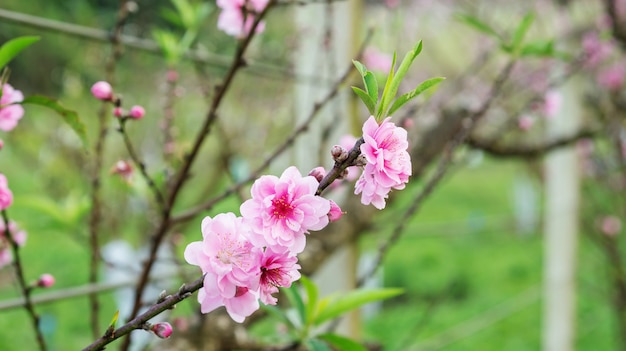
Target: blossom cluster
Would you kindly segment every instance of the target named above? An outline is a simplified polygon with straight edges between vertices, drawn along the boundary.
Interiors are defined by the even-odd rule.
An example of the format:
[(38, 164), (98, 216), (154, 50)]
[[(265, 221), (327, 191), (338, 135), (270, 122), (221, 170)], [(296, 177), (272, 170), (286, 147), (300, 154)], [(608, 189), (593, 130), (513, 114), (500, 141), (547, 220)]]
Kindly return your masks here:
[(240, 322), (259, 308), (259, 299), (266, 304), (275, 304), (277, 299), (271, 295), (278, 292), (278, 287), (287, 287), (300, 276), (296, 255), (305, 248), (305, 235), (311, 230), (320, 230), (329, 223), (330, 201), (315, 195), (319, 182), (312, 176), (302, 176), (296, 167), (289, 167), (279, 178), (271, 175), (262, 176), (253, 185), (251, 191), (252, 197), (241, 205), (241, 218), (232, 213), (223, 213), (212, 217), (205, 217), (201, 226), (203, 241), (193, 242), (187, 246), (184, 256), (188, 263), (199, 266), (205, 276), (203, 288), (197, 293), (202, 313), (207, 313), (221, 306), (225, 306), (228, 313), (235, 321)]
[(361, 151), (367, 161), (362, 174), (355, 185), (355, 194), (362, 194), (361, 200), (364, 205), (371, 204), (380, 210), (387, 205), (385, 200), (392, 189), (403, 190), (411, 173), (411, 163), (408, 151), (407, 131), (391, 122), (389, 116), (379, 126), (374, 117), (370, 117), (362, 127), (364, 142), (360, 147)]
[[(239, 38), (241, 38), (249, 34), (255, 19), (255, 14), (262, 12), (269, 2), (268, 0), (217, 0), (217, 6), (222, 10), (218, 18), (217, 28), (230, 35)], [(264, 31), (265, 26), (262, 21), (257, 26), (255, 32), (260, 33)]]
[[(320, 166), (304, 177), (296, 167), (292, 166), (284, 171), (281, 176), (263, 175), (254, 182), (251, 188), (251, 198), (240, 205), (241, 217), (230, 212), (204, 218), (201, 225), (203, 240), (190, 243), (185, 249), (184, 258), (189, 264), (199, 266), (204, 276), (204, 284), (198, 295), (202, 313), (207, 313), (223, 306), (234, 321), (241, 322), (259, 308), (260, 304), (276, 304), (277, 300), (274, 295), (280, 287), (288, 287), (300, 277), (297, 255), (305, 249), (307, 233), (320, 230), (344, 214), (335, 202), (316, 195), (320, 182), (326, 173)], [(382, 209), (391, 189), (403, 189), (411, 173), (411, 165), (408, 151), (407, 132), (386, 119), (380, 124), (371, 116), (362, 128), (365, 142), (359, 147), (364, 159), (364, 170), (356, 186), (356, 194), (362, 193), (361, 202)], [(341, 146), (335, 146), (332, 153), (337, 162), (346, 161), (348, 152)]]
[[(27, 236), (26, 231), (20, 230), (15, 222), (9, 222), (8, 231), (6, 229), (4, 221), (0, 220), (0, 268), (1, 268), (9, 264), (13, 261), (13, 258), (10, 239), (17, 245), (21, 247), (25, 244)], [(8, 237), (10, 234), (10, 238)]]

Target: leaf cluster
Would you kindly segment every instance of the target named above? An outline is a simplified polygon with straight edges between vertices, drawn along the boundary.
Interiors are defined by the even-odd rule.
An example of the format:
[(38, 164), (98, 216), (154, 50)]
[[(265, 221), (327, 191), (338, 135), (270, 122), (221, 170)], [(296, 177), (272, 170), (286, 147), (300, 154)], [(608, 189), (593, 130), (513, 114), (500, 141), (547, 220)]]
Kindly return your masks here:
[(395, 68), (397, 56), (394, 52), (390, 71), (379, 100), (379, 86), (375, 76), (371, 71), (368, 71), (364, 64), (358, 61), (353, 60), (354, 65), (361, 76), (364, 84), (364, 89), (352, 86), (352, 89), (363, 102), (368, 109), (371, 115), (375, 116), (376, 120), (380, 122), (384, 118), (391, 115), (404, 105), (421, 94), (423, 92), (435, 86), (446, 78), (440, 77), (432, 78), (422, 82), (414, 89), (396, 98), (399, 87), (414, 60), (422, 52), (422, 41), (419, 41), (415, 48), (407, 53), (396, 71)]
[(321, 326), (365, 304), (390, 298), (402, 294), (404, 290), (395, 288), (359, 289), (347, 292), (332, 294), (323, 298), (319, 298), (319, 291), (316, 285), (310, 280), (303, 276), (300, 281), (301, 288), (294, 285), (290, 288), (282, 289), (290, 303), (291, 310), (283, 310), (271, 305), (262, 306), (268, 313), (287, 325), (294, 336), (295, 341), (306, 346), (311, 351), (329, 351), (333, 348), (340, 350), (366, 351), (366, 347), (351, 339), (331, 332), (315, 333)]

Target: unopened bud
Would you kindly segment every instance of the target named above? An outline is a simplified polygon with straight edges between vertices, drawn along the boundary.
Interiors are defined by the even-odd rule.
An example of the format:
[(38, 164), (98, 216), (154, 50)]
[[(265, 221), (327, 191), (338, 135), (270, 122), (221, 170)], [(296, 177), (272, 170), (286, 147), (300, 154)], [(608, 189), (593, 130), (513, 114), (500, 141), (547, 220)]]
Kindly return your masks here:
[(119, 118), (124, 117), (125, 112), (124, 111), (121, 107), (115, 107), (113, 111), (114, 116)]
[(308, 175), (311, 176), (312, 176), (319, 182), (321, 182), (324, 177), (326, 176), (326, 172), (324, 168), (320, 166), (321, 167), (317, 167), (311, 170)]
[(101, 100), (106, 101), (112, 100), (113, 92), (111, 85), (108, 82), (104, 81), (99, 81), (94, 84), (91, 88), (91, 92), (94, 97)]
[(132, 107), (131, 108), (129, 114), (131, 118), (136, 119), (142, 119), (145, 114), (145, 110), (142, 106), (136, 105)]
[(160, 338), (165, 339), (169, 338), (171, 335), (173, 331), (172, 327), (169, 323), (165, 322), (161, 322), (155, 324), (150, 327), (150, 329), (154, 334)]
[(343, 213), (341, 209), (334, 201), (330, 200), (329, 199), (330, 205), (330, 210), (328, 214), (329, 220), (332, 222), (339, 220), (344, 213)]
[(366, 158), (365, 155), (361, 154), (357, 157), (357, 158), (354, 163), (355, 166), (364, 166), (368, 163)]
[(331, 149), (331, 154), (333, 158), (336, 162), (341, 162), (345, 161), (348, 157), (348, 152), (346, 149), (339, 145), (334, 145)]
[(621, 223), (620, 219), (614, 216), (607, 216), (601, 219), (600, 228), (603, 233), (608, 236), (614, 236), (618, 234), (621, 230)]
[(40, 287), (44, 288), (48, 288), (54, 285), (55, 281), (55, 279), (53, 275), (45, 273), (47, 274), (42, 274), (39, 278), (37, 282), (37, 286)]

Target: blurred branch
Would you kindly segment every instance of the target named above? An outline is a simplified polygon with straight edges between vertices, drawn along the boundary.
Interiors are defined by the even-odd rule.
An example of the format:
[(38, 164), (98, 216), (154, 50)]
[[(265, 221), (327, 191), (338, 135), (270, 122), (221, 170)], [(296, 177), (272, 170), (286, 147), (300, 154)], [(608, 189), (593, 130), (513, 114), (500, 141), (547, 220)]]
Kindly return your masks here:
[(47, 347), (41, 330), (39, 325), (40, 321), (40, 317), (36, 312), (31, 297), (32, 287), (27, 284), (25, 278), (18, 244), (14, 239), (10, 229), (9, 220), (6, 210), (2, 210), (1, 214), (4, 227), (4, 236), (8, 241), (11, 247), (13, 255), (13, 264), (17, 277), (18, 282), (24, 301), (24, 306), (29, 316), (32, 323), (38, 345), (41, 351), (46, 351)]
[[(7, 10), (0, 8), (0, 18), (6, 22), (20, 24), (35, 28), (59, 33), (80, 38), (108, 43), (112, 41), (112, 33), (104, 30), (52, 20), (40, 17)], [(246, 71), (260, 76), (269, 77), (277, 79), (292, 79), (299, 83), (304, 83), (318, 85), (321, 83), (330, 83), (329, 80), (322, 77), (318, 77), (297, 75), (283, 65), (273, 65), (254, 61), (249, 63), (249, 70)], [(231, 59), (227, 56), (220, 55), (196, 49), (187, 52), (182, 56), (186, 59), (214, 67), (228, 68)], [(126, 35), (119, 34), (119, 42), (126, 47), (143, 51), (162, 56), (162, 49), (155, 41)]]
[(606, 15), (610, 18), (612, 33), (613, 36), (623, 50), (626, 48), (626, 25), (623, 20), (619, 16), (617, 9), (617, 0), (604, 0), (605, 9)]
[(571, 136), (563, 137), (558, 139), (545, 141), (538, 144), (515, 144), (511, 145), (499, 144), (491, 141), (483, 140), (477, 137), (469, 136), (465, 143), (469, 146), (483, 151), (495, 157), (516, 157), (529, 159), (539, 157), (553, 150), (567, 146), (581, 139), (590, 138), (597, 134), (597, 131), (586, 130), (582, 130)]

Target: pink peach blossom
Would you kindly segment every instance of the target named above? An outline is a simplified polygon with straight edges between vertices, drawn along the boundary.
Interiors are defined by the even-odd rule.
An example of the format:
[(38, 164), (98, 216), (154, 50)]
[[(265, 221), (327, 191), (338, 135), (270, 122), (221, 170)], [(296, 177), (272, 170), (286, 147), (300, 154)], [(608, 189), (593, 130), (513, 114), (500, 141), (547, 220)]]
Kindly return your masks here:
[(184, 254), (185, 260), (190, 264), (199, 266), (205, 275), (204, 284), (198, 295), (202, 313), (207, 313), (221, 306), (225, 306), (227, 311), (233, 320), (241, 322), (259, 307), (257, 292), (259, 287), (260, 271), (259, 265), (261, 250), (254, 247), (248, 239), (250, 230), (241, 217), (236, 217), (233, 213), (217, 214), (214, 218), (205, 217), (201, 225), (203, 237), (203, 241), (190, 243), (186, 248)]
[(553, 90), (548, 90), (544, 96), (543, 112), (547, 118), (551, 118), (555, 116), (560, 109), (562, 104), (562, 96), (560, 92)]
[(340, 219), (343, 215), (344, 214), (340, 207), (332, 200), (329, 200), (330, 204), (330, 210), (328, 214), (328, 215), (330, 222), (334, 222)]
[(261, 263), (260, 294), (260, 300), (265, 304), (276, 305), (277, 299), (271, 295), (277, 293), (279, 287), (290, 287), (291, 283), (299, 279), (301, 275), (298, 271), (301, 267), (297, 264), (298, 258), (292, 255), (288, 252), (278, 253), (273, 251), (272, 248), (267, 248), (263, 254)]
[(621, 226), (621, 221), (618, 217), (614, 216), (607, 216), (603, 217), (600, 224), (600, 228), (603, 233), (608, 236), (614, 236), (618, 234), (621, 230), (622, 224)]
[(253, 232), (251, 239), (255, 245), (260, 247), (265, 246), (271, 247), (277, 252), (283, 252), (287, 250), (295, 254), (302, 252), (306, 241), (305, 235), (310, 230), (322, 230), (329, 222), (327, 214), (330, 210), (330, 204), (328, 200), (315, 195), (319, 183), (314, 177), (310, 176), (303, 177), (295, 166), (286, 169), (280, 178), (272, 175), (265, 175), (256, 180), (252, 186), (251, 191), (252, 198), (246, 201), (241, 205), (240, 210), (244, 219), (249, 222)]
[[(218, 17), (217, 28), (230, 35), (239, 38), (243, 37), (249, 34), (255, 19), (255, 13), (259, 13), (267, 6), (268, 0), (217, 0), (217, 6), (223, 10)], [(263, 22), (260, 22), (257, 26), (255, 32), (260, 33), (264, 31), (265, 26)]]
[(518, 120), (518, 127), (523, 131), (527, 131), (531, 129), (535, 122), (535, 120), (532, 116), (528, 115), (522, 115)]
[(598, 85), (610, 91), (618, 91), (623, 85), (624, 81), (624, 77), (626, 73), (626, 66), (620, 63), (618, 63), (604, 69), (598, 73), (597, 77), (597, 81)]
[(173, 332), (173, 328), (172, 327), (169, 323), (165, 322), (161, 322), (155, 324), (151, 326), (150, 330), (157, 336), (160, 338), (165, 339), (169, 338)]
[(6, 83), (2, 86), (2, 96), (0, 99), (0, 130), (6, 131), (10, 131), (16, 127), (19, 120), (23, 117), (24, 111), (23, 107), (18, 104), (13, 104), (23, 101), (24, 98), (22, 92), (13, 88), (10, 84)]

